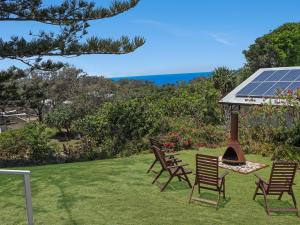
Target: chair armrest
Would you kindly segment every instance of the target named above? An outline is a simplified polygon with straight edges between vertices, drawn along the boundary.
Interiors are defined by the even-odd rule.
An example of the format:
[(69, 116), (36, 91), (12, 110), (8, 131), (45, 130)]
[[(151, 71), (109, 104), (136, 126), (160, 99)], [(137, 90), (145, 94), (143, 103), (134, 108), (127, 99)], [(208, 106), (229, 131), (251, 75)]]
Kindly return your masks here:
[(174, 157), (174, 161), (178, 163), (181, 162), (182, 162), (182, 160), (175, 158)]
[(228, 171), (224, 172), (220, 177), (219, 175), (219, 179), (223, 179), (225, 176), (229, 174), (229, 172)]
[(168, 166), (167, 168), (172, 169), (170, 168), (175, 168), (187, 166), (190, 164), (179, 164), (181, 165)]
[(174, 157), (168, 158), (168, 156), (166, 160), (169, 161), (176, 163), (182, 162), (183, 161), (179, 159)]
[(260, 180), (258, 181), (261, 181), (266, 184), (268, 184), (264, 179), (264, 178), (257, 174), (253, 174)]
[(167, 155), (165, 154), (163, 158), (168, 159), (177, 159), (179, 158), (175, 157), (175, 155)]
[(180, 155), (180, 153), (170, 152), (165, 151), (165, 155), (168, 156), (173, 156)]

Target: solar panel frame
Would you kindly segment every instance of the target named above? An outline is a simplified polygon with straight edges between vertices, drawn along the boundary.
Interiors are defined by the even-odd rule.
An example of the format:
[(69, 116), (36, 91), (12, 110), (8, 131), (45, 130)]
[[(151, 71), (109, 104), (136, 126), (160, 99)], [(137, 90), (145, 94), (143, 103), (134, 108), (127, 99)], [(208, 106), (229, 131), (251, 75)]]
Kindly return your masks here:
[[(276, 97), (280, 94), (284, 93), (286, 91), (290, 88), (294, 89), (300, 88), (299, 84), (300, 82), (300, 69), (291, 69), (287, 68), (282, 70), (275, 69), (271, 69), (263, 71), (258, 75), (255, 78), (236, 93), (236, 97), (250, 97), (261, 98), (270, 97), (268, 98)], [(279, 92), (277, 90), (279, 88)]]
[[(266, 68), (262, 68), (258, 70), (250, 76), (219, 101), (219, 103), (231, 106), (236, 105), (241, 105), (239, 106), (248, 105), (258, 105), (265, 104), (267, 100), (271, 105), (284, 105), (287, 103), (282, 100), (278, 101), (279, 96), (276, 95), (276, 93), (280, 93), (281, 95), (285, 95), (287, 93), (292, 93), (290, 89), (297, 90), (300, 86), (300, 66), (295, 66), (293, 67), (288, 67)], [(252, 91), (251, 88), (253, 89), (256, 88), (263, 82), (273, 73), (281, 70), (290, 70), (290, 72), (284, 75), (275, 85), (270, 88), (263, 94), (265, 96), (251, 96), (248, 94)], [(290, 82), (290, 84), (284, 91), (283, 88), (287, 84), (283, 82)], [(280, 92), (276, 92), (277, 87), (283, 87), (277, 91), (282, 91)], [(266, 75), (261, 75), (263, 73)], [(300, 98), (299, 101), (300, 104)]]

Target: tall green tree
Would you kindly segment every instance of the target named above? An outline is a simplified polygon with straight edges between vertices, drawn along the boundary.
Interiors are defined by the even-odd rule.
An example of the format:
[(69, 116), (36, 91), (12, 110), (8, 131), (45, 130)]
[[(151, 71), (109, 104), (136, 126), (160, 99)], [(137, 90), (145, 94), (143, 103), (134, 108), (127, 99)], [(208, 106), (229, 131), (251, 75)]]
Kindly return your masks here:
[(42, 122), (43, 120), (43, 114), (44, 114), (47, 103), (47, 99), (49, 99), (49, 89), (50, 81), (49, 83), (50, 72), (48, 71), (41, 71), (37, 70), (39, 71), (32, 71), (28, 74), (27, 74), (26, 78), (22, 80), (21, 84), (22, 90), (21, 98), (24, 106), (33, 110), (38, 117), (39, 121)]
[(57, 71), (51, 72), (51, 75), (49, 79), (49, 97), (52, 101), (53, 106), (59, 105), (63, 103), (65, 101), (72, 101), (74, 97), (78, 95), (81, 92), (80, 87), (80, 79), (87, 74), (80, 69), (78, 69), (73, 66), (65, 65), (63, 68)]
[(260, 68), (274, 67), (289, 66), (300, 66), (300, 23), (286, 23), (269, 33), (263, 36), (256, 39), (254, 44), (250, 45), (249, 49), (243, 52), (245, 56), (247, 61), (247, 65), (251, 70), (253, 72)]
[(18, 79), (25, 77), (25, 75), (24, 71), (19, 69), (15, 67), (12, 67), (5, 71), (0, 71), (0, 110), (4, 112), (7, 107), (15, 106), (19, 104), (20, 102), (20, 95), (18, 83)]
[(132, 52), (145, 43), (144, 39), (140, 37), (131, 38), (124, 36), (117, 40), (114, 40), (110, 38), (104, 39), (95, 36), (87, 37), (89, 24), (90, 21), (113, 17), (134, 7), (138, 4), (139, 0), (114, 0), (109, 8), (104, 8), (96, 5), (96, 3), (83, 0), (64, 0), (59, 4), (46, 6), (42, 0), (2, 0), (0, 3), (0, 22), (31, 22), (33, 21), (55, 26), (57, 28), (50, 32), (43, 30), (36, 34), (28, 31), (31, 38), (24, 36), (14, 36), (9, 40), (4, 40), (0, 38), (0, 59), (9, 59), (18, 60), (34, 68), (49, 70), (62, 66), (62, 63), (54, 63), (49, 60), (43, 60), (44, 56), (52, 57), (55, 56), (75, 56), (91, 54), (124, 54)]
[(236, 84), (236, 76), (234, 71), (226, 67), (217, 67), (213, 72), (212, 76), (212, 80), (216, 89), (220, 91), (221, 95), (221, 96), (225, 96), (228, 93), (235, 88)]

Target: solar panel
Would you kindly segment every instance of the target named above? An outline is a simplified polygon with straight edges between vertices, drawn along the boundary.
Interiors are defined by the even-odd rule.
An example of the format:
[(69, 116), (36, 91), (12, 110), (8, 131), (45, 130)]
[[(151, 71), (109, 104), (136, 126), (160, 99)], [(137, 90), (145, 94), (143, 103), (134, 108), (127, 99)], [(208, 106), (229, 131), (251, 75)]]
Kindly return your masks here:
[(300, 89), (300, 82), (293, 82), (287, 89), (287, 91), (297, 91), (295, 90)]
[(264, 81), (274, 73), (274, 71), (265, 71), (263, 72), (252, 81), (255, 82)]
[(266, 80), (267, 81), (278, 81), (282, 79), (280, 78), (282, 78), (290, 71), (286, 70), (280, 70), (278, 71), (277, 71), (271, 74)]
[(270, 97), (275, 97), (279, 94), (285, 93), (288, 91), (296, 91), (300, 86), (300, 69), (285, 69), (283, 70), (269, 70), (261, 72), (254, 80), (249, 83), (236, 94), (237, 97), (253, 97), (257, 98)]
[(254, 96), (258, 97), (264, 95), (264, 94), (266, 91), (267, 90), (268, 90), (277, 83), (275, 82), (262, 82), (256, 89), (252, 90), (249, 94), (250, 96)]
[(299, 77), (300, 79), (299, 73), (300, 75), (300, 70), (292, 70), (282, 78), (281, 81), (293, 81), (297, 79)]
[(273, 86), (266, 92), (263, 94), (267, 97), (270, 97), (278, 95), (282, 93), (290, 84), (290, 82), (278, 82)]

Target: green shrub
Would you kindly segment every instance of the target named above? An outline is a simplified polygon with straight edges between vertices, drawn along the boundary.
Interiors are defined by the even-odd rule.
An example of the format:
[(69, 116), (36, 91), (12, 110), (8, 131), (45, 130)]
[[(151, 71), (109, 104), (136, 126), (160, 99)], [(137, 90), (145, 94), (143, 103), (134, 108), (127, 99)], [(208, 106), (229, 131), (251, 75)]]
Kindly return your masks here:
[(223, 146), (225, 143), (227, 137), (227, 133), (224, 127), (225, 126), (216, 126), (209, 124), (207, 125), (203, 125), (199, 130), (199, 136), (200, 142), (209, 147), (214, 147)]
[(10, 130), (0, 134), (0, 153), (1, 159), (5, 160), (22, 159), (26, 159), (28, 156), (28, 147), (26, 143), (26, 140), (24, 136), (23, 131), (22, 129), (18, 130)]
[(210, 124), (204, 124), (198, 121), (194, 117), (184, 116), (186, 117), (168, 118), (168, 122), (170, 127), (170, 130), (165, 136), (166, 139), (174, 138), (178, 140), (179, 148), (184, 149), (201, 147), (205, 146), (212, 147), (222, 146), (226, 138), (226, 133), (224, 127)]
[(190, 117), (196, 119), (196, 120), (206, 124), (220, 124), (221, 120), (221, 108), (218, 102), (220, 98), (220, 94), (218, 90), (215, 89), (211, 81), (206, 79), (195, 81), (188, 85), (180, 87), (174, 91), (174, 94), (170, 96), (167, 95), (157, 99), (155, 99), (154, 103), (159, 105), (163, 112), (165, 116), (176, 118), (179, 117)]
[(76, 115), (74, 114), (72, 105), (66, 104), (65, 105), (61, 105), (54, 109), (52, 112), (48, 113), (45, 119), (46, 124), (51, 127), (57, 128), (60, 132), (61, 131), (64, 129), (65, 129), (67, 133), (70, 133), (71, 127), (72, 122), (76, 119)]
[[(103, 105), (95, 115), (89, 116), (74, 123), (74, 128), (82, 135), (97, 141), (99, 147), (110, 156), (121, 155), (123, 151), (127, 151), (126, 155), (137, 152), (137, 150), (130, 148), (128, 143), (133, 141), (137, 143), (142, 141), (142, 139), (146, 136), (154, 135), (165, 130), (167, 125), (163, 121), (160, 109), (154, 104), (145, 99), (130, 99), (132, 100), (121, 101), (117, 101), (103, 104)], [(142, 148), (138, 151), (144, 150)]]
[(17, 130), (10, 130), (6, 132), (0, 134), (0, 148), (1, 150), (0, 155), (2, 159), (7, 160), (28, 160), (41, 161), (46, 160), (54, 156), (56, 150), (55, 146), (50, 144), (49, 139), (49, 134), (45, 126), (41, 124), (37, 123), (30, 123), (25, 125), (25, 127)]
[(300, 153), (299, 149), (300, 145), (300, 106), (298, 101), (296, 101), (295, 96), (289, 95), (287, 96), (281, 96), (280, 101), (286, 104), (279, 106), (267, 104), (259, 106), (252, 107), (246, 112), (240, 113), (240, 140), (243, 147), (246, 152), (260, 154), (267, 156), (272, 156), (273, 159), (280, 160), (300, 160)]

